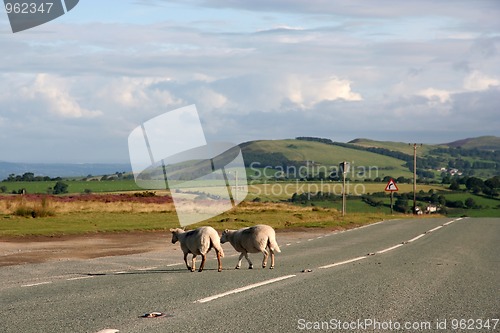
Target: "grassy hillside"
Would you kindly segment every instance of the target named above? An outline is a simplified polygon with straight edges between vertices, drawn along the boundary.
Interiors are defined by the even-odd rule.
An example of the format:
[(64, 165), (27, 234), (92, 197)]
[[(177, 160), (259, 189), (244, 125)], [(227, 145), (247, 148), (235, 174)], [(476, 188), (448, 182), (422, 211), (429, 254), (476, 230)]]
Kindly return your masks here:
[[(411, 173), (407, 168), (403, 166), (404, 161), (394, 158), (378, 154), (324, 143), (291, 139), (285, 140), (277, 140), (255, 141), (243, 144), (242, 149), (246, 164), (250, 167), (254, 161), (253, 167), (261, 166), (282, 167), (283, 163), (286, 163), (290, 161), (303, 166), (309, 165), (310, 168), (319, 170), (326, 167), (337, 167), (343, 161), (350, 162), (356, 173), (364, 168), (367, 170), (372, 170), (372, 174), (366, 176), (372, 178), (388, 176), (395, 177), (403, 176), (410, 177)], [(274, 164), (270, 164), (266, 158), (266, 154), (273, 157)]]
[(492, 136), (484, 136), (480, 137), (474, 138), (469, 138), (445, 144), (450, 147), (457, 148), (469, 149), (492, 150), (496, 150), (496, 151), (500, 150), (500, 137)]
[[(394, 142), (390, 141), (379, 141), (361, 138), (350, 141), (351, 142), (348, 143), (367, 148), (382, 148), (400, 152), (409, 155), (413, 155), (413, 143)], [(426, 144), (418, 147), (417, 152), (417, 156), (427, 155), (432, 149), (442, 146), (443, 145), (430, 145)]]
[[(459, 175), (480, 177), (481, 178), (489, 178), (499, 174), (500, 170), (500, 138), (493, 136), (483, 136), (485, 137), (471, 138), (457, 141), (445, 144), (435, 145), (426, 144), (418, 147), (417, 152), (417, 169), (423, 170), (434, 173), (436, 178), (440, 178), (443, 168), (448, 172), (458, 173)], [(388, 153), (376, 150), (385, 150), (404, 154), (407, 156), (395, 156), (408, 161), (410, 168), (412, 163), (413, 149), (412, 145), (399, 142), (391, 142), (377, 141), (366, 139), (357, 139), (348, 143), (362, 149), (371, 150), (383, 154)]]

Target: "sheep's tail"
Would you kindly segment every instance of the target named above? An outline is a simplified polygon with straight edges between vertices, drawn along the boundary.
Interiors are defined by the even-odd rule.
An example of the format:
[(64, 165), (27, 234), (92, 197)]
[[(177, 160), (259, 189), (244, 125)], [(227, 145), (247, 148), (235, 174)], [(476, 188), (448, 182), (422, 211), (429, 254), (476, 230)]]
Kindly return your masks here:
[(275, 235), (271, 235), (270, 237), (269, 235), (268, 244), (269, 248), (274, 252), (280, 253), (281, 251), (279, 246), (276, 240)]
[(219, 252), (221, 257), (224, 257), (224, 252), (221, 245), (220, 240), (218, 237), (211, 237), (211, 243), (213, 248), (218, 252)]

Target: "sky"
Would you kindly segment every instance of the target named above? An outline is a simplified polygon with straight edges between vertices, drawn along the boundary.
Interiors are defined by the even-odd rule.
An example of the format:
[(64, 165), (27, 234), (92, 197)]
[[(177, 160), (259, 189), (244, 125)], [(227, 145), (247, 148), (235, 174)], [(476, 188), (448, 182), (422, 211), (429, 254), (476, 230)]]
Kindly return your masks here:
[(80, 0), (79, 4), (64, 16), (29, 30), (12, 33), (6, 12), (0, 7), (0, 161), (50, 163), (125, 163), (129, 162), (128, 137), (132, 130), (153, 117), (192, 104), (196, 105), (207, 140), (240, 143), (252, 140), (294, 138), (300, 136), (315, 136), (345, 142), (358, 138), (418, 143), (445, 143), (464, 138), (500, 134), (500, 0), (401, 1), (390, 0), (182, 0)]

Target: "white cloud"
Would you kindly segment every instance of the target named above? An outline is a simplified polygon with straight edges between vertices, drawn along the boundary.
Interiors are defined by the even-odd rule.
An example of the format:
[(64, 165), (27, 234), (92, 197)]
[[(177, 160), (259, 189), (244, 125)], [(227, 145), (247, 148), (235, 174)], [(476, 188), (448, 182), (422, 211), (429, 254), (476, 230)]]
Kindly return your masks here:
[(170, 82), (171, 78), (164, 78), (144, 77), (140, 78), (132, 77), (122, 77), (120, 78), (113, 78), (106, 83), (99, 95), (102, 100), (109, 98), (118, 105), (130, 109), (135, 109), (139, 108), (146, 109), (156, 108), (160, 106), (164, 107), (181, 105), (182, 100), (176, 97), (169, 90), (157, 88), (157, 85), (161, 85)]
[[(347, 140), (360, 136), (378, 138), (424, 132), (437, 136), (448, 130), (456, 138), (466, 131), (470, 135), (484, 134), (486, 122), (490, 129), (498, 126), (492, 100), (497, 101), (500, 84), (499, 19), (497, 2), (479, 0), (481, 5), (459, 0), (454, 7), (429, 0), (396, 3), (384, 0), (371, 7), (356, 0), (349, 2), (314, 0), (260, 0), (252, 1), (193, 0), (169, 2), (142, 15), (115, 15), (102, 10), (98, 16), (92, 15), (92, 1), (86, 4), (89, 11), (75, 10), (71, 20), (56, 20), (27, 34), (0, 34), (0, 45), (4, 46), (0, 59), (0, 132), (8, 138), (22, 132), (26, 143), (23, 147), (18, 139), (8, 148), (7, 159), (16, 159), (18, 152), (27, 152), (25, 159), (30, 160), (31, 143), (45, 139), (48, 147), (61, 146), (59, 155), (70, 162), (77, 149), (67, 142), (70, 138), (81, 148), (92, 131), (93, 146), (88, 150), (89, 161), (95, 161), (94, 156), (111, 156), (110, 151), (117, 152), (115, 142), (126, 147), (126, 138), (130, 130), (151, 117), (184, 105), (196, 104), (214, 140), (222, 138), (235, 142), (274, 137), (327, 136), (343, 131)], [(136, 13), (139, 1), (124, 2), (119, 6), (123, 12)], [(40, 151), (41, 159), (50, 153)], [(151, 0), (161, 4), (165, 0)]]
[(22, 96), (33, 100), (37, 100), (43, 104), (46, 104), (48, 109), (51, 113), (64, 118), (91, 118), (101, 116), (102, 112), (98, 110), (90, 110), (81, 106), (68, 90), (68, 83), (66, 80), (49, 74), (42, 73), (37, 74), (32, 84), (23, 87), (21, 92)]
[(361, 101), (362, 97), (359, 93), (353, 92), (351, 88), (351, 81), (344, 79), (340, 79), (336, 77), (332, 77), (327, 79), (318, 79), (293, 75), (284, 80), (287, 88), (286, 97), (292, 102), (302, 107), (309, 108), (321, 102), (326, 101), (342, 100), (349, 101)]
[(425, 97), (429, 99), (429, 100), (437, 98), (441, 103), (445, 103), (450, 102), (450, 96), (452, 92), (444, 90), (442, 90), (431, 88), (427, 88), (417, 93), (417, 95)]
[(486, 90), (492, 87), (500, 85), (500, 80), (488, 76), (476, 70), (475, 70), (465, 77), (463, 85), (466, 90), (471, 91), (477, 91)]
[(190, 94), (197, 99), (197, 104), (199, 104), (200, 108), (208, 112), (213, 110), (225, 108), (229, 102), (229, 100), (226, 96), (207, 87), (200, 87)]

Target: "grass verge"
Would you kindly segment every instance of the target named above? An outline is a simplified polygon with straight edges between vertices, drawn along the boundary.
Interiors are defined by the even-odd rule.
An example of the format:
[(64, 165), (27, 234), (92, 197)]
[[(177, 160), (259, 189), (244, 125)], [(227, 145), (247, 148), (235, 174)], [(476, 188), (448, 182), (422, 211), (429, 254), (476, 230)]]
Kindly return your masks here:
[[(7, 238), (16, 237), (39, 236), (76, 235), (110, 232), (154, 231), (164, 231), (170, 228), (179, 226), (176, 215), (174, 211), (152, 211), (146, 212), (116, 211), (112, 212), (92, 211), (74, 211), (76, 212), (59, 213), (54, 216), (37, 218), (21, 217), (9, 214), (0, 215), (0, 237)], [(230, 211), (198, 224), (188, 226), (188, 230), (204, 225), (210, 225), (220, 231), (226, 229), (236, 229), (261, 223), (268, 224), (278, 230), (299, 230), (309, 228), (347, 229), (383, 220), (404, 217), (404, 215), (392, 215), (380, 213), (352, 213), (343, 218), (336, 209), (316, 207), (300, 207), (284, 203), (244, 203)]]

